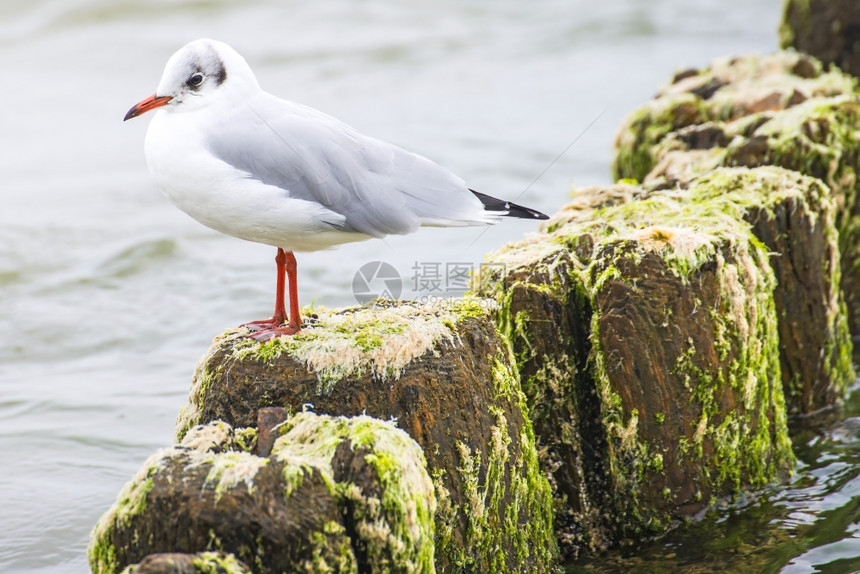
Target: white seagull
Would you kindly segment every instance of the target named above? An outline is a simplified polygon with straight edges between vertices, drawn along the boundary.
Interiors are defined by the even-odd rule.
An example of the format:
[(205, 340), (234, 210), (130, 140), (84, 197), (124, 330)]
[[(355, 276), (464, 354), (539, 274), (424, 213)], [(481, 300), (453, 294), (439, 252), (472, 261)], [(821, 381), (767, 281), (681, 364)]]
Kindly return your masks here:
[[(196, 220), (225, 234), (277, 247), (277, 291), (273, 318), (245, 324), (257, 340), (298, 333), (302, 325), (298, 303), (295, 252), (315, 251), (348, 242), (414, 232), (421, 226), (458, 226), (494, 223), (500, 216), (547, 220), (540, 212), (470, 190), (460, 178), (430, 160), (380, 140), (368, 137), (324, 113), (274, 96), (262, 90), (247, 61), (226, 43), (202, 38), (184, 46), (169, 59), (155, 93), (130, 108), (124, 121), (158, 108), (147, 130), (145, 151), (148, 167), (169, 200)], [(289, 316), (284, 305), (285, 274), (289, 282)]]

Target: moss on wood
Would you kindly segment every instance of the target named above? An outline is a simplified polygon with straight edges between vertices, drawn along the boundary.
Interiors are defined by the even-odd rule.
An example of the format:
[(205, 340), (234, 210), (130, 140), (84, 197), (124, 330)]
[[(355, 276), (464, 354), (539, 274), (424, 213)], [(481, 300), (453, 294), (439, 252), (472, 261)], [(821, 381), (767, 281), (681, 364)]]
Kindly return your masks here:
[(564, 209), (549, 222), (547, 232), (505, 247), (487, 258), (500, 271), (493, 286), (484, 285), (482, 294), (494, 296), (499, 303), (498, 320), (514, 350), (547, 471), (551, 471), (556, 499), (557, 531), (566, 551), (572, 554), (623, 542), (625, 538), (663, 531), (677, 520), (700, 510), (718, 498), (786, 477), (793, 465), (781, 383), (774, 297), (775, 282), (766, 247), (750, 232), (750, 224), (704, 200), (695, 202), (670, 194), (630, 193), (639, 199), (619, 204), (614, 199), (627, 188), (609, 188), (607, 206), (593, 199), (583, 208)]
[[(860, 335), (860, 202), (858, 192), (857, 166), (860, 162), (860, 140), (855, 136), (860, 127), (860, 104), (856, 99), (857, 80), (835, 69), (824, 73), (821, 63), (809, 56), (792, 52), (715, 61), (709, 71), (695, 72), (670, 86), (655, 101), (630, 115), (635, 119), (653, 108), (687, 104), (691, 93), (695, 95), (701, 74), (720, 74), (717, 70), (722, 66), (737, 72), (723, 75), (719, 88), (707, 98), (708, 122), (692, 125), (680, 122), (667, 131), (663, 118), (653, 118), (661, 137), (649, 139), (648, 120), (627, 121), (617, 140), (616, 177), (636, 178), (651, 187), (670, 188), (676, 184), (685, 185), (693, 178), (721, 166), (779, 166), (821, 179), (829, 187), (835, 209), (835, 219), (841, 255), (841, 286), (848, 316), (848, 326), (854, 336)], [(630, 165), (621, 159), (633, 154), (653, 160), (639, 165)], [(732, 109), (731, 113), (718, 114), (718, 109)]]
[(440, 505), (436, 518), (436, 567), (438, 572), (491, 571), (501, 564), (512, 570), (548, 571), (553, 568), (558, 550), (554, 539), (551, 488), (541, 470), (528, 411), (507, 347), (502, 345), (488, 310), (496, 305), (492, 299), (465, 298), (431, 306), (407, 302), (379, 302), (378, 308), (318, 309), (316, 321), (293, 339), (260, 343), (243, 338), (238, 331), (219, 337), (199, 365), (187, 404), (176, 427), (179, 438), (194, 425), (220, 418), (238, 426), (255, 425), (259, 407), (280, 406), (296, 413), (309, 403), (317, 413), (354, 416), (363, 412), (381, 419), (393, 419), (424, 448)]
[[(292, 571), (298, 564), (304, 572), (434, 572), (434, 490), (420, 447), (395, 425), (366, 416), (333, 417), (304, 412), (291, 417), (283, 427), (269, 458), (258, 457), (241, 449), (243, 433), (222, 422), (192, 428), (181, 443), (155, 454), (126, 486), (114, 506), (103, 515), (92, 534), (89, 553), (92, 572), (113, 573), (154, 553), (174, 552), (191, 553), (214, 551), (229, 554), (260, 572)], [(215, 554), (198, 554), (193, 565), (214, 564)]]
[[(821, 63), (811, 57), (793, 52), (779, 52), (765, 56), (755, 55), (716, 59), (707, 69), (686, 71), (677, 75), (672, 83), (661, 91), (656, 98), (630, 113), (623, 123), (616, 139), (612, 172), (615, 179), (631, 179), (642, 182), (660, 160), (657, 145), (670, 134), (677, 134), (713, 122), (740, 122), (733, 131), (737, 134), (750, 124), (744, 118), (786, 110), (812, 99), (853, 94), (857, 80), (838, 71), (823, 72)], [(699, 150), (725, 147), (732, 134), (725, 135), (711, 129), (704, 141), (698, 129), (699, 136), (691, 149)]]

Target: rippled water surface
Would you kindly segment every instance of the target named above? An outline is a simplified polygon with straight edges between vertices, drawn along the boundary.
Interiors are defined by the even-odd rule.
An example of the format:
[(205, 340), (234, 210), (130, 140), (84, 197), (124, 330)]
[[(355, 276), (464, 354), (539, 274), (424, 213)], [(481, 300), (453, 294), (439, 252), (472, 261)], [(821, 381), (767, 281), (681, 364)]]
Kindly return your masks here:
[(860, 572), (860, 394), (856, 385), (839, 420), (795, 430), (794, 444), (799, 466), (788, 487), (753, 494), (740, 505), (711, 512), (700, 522), (678, 530), (660, 540), (568, 567), (567, 574), (654, 573), (682, 572), (702, 574), (745, 573), (768, 573), (799, 574), (814, 572), (841, 574)]
[[(611, 141), (622, 118), (682, 67), (702, 66), (717, 56), (775, 49), (778, 0), (626, 0), (595, 2), (582, 0), (393, 2), (334, 0), (323, 2), (132, 0), (0, 0), (0, 143), (0, 458), (0, 572), (85, 572), (88, 531), (147, 456), (171, 441), (174, 419), (186, 396), (193, 367), (216, 333), (241, 322), (270, 315), (274, 282), (273, 249), (220, 236), (189, 219), (161, 198), (142, 157), (147, 117), (124, 123), (120, 120), (130, 106), (154, 91), (167, 57), (181, 45), (202, 35), (228, 41), (248, 59), (265, 89), (330, 113), (361, 130), (423, 154), (457, 172), (476, 189), (552, 212), (564, 203), (571, 185), (608, 183)], [(854, 468), (858, 424), (852, 418), (800, 440), (804, 464), (791, 491), (772, 496), (764, 507), (718, 517), (706, 531), (726, 541), (677, 537), (638, 556), (640, 572), (660, 572), (669, 553), (703, 569), (714, 560), (763, 551), (778, 555), (787, 572), (856, 570), (857, 477)], [(451, 264), (477, 265), (486, 252), (535, 228), (528, 222), (508, 221), (491, 229), (425, 230), (412, 236), (345, 246), (328, 252), (298, 256), (302, 302), (330, 306), (353, 304), (352, 279), (362, 262), (389, 261), (404, 279), (408, 296), (443, 295), (416, 284), (418, 270)], [(616, 572), (633, 567), (620, 555)]]

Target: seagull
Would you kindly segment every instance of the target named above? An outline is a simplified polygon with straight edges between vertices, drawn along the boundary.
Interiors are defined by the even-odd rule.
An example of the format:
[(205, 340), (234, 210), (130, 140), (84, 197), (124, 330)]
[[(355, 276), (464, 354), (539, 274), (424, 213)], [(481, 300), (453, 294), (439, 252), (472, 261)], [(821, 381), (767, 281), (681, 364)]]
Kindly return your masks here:
[[(312, 252), (345, 243), (414, 232), (421, 226), (460, 226), (493, 224), (502, 216), (540, 220), (549, 218), (538, 211), (471, 190), (459, 177), (428, 159), (381, 140), (366, 136), (344, 123), (317, 110), (276, 97), (263, 90), (245, 59), (226, 43), (201, 38), (182, 47), (168, 61), (155, 93), (134, 105), (125, 116), (125, 121), (157, 109), (148, 127), (145, 142), (146, 163), (152, 175), (170, 202), (199, 222), (227, 235), (276, 247), (276, 301), (272, 318), (241, 325), (251, 330), (249, 336), (262, 341), (299, 332), (303, 323), (299, 311), (295, 252)], [(289, 315), (285, 307), (285, 281), (289, 290)]]

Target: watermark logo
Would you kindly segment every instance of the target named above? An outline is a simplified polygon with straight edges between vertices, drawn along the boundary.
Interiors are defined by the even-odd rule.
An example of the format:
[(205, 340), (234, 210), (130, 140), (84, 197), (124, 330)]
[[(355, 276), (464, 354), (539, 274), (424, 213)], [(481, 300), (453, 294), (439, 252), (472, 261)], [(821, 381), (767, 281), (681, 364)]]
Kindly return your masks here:
[[(415, 261), (411, 268), (411, 280), (408, 284), (412, 292), (406, 297), (413, 297), (422, 303), (435, 302), (445, 298), (462, 297), (469, 288), (483, 290), (504, 275), (504, 265), (494, 263), (482, 263), (477, 266), (469, 262)], [(399, 299), (404, 290), (404, 280), (393, 265), (382, 261), (372, 261), (362, 265), (355, 274), (352, 282), (353, 294), (359, 304), (366, 305), (377, 299)]]
[(380, 261), (371, 261), (361, 266), (354, 275), (352, 285), (353, 294), (359, 304), (365, 305), (377, 298), (398, 299), (402, 291), (402, 280), (398, 272), (391, 264)]

